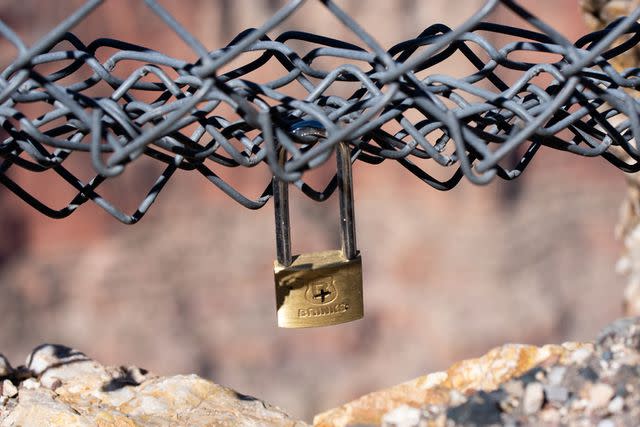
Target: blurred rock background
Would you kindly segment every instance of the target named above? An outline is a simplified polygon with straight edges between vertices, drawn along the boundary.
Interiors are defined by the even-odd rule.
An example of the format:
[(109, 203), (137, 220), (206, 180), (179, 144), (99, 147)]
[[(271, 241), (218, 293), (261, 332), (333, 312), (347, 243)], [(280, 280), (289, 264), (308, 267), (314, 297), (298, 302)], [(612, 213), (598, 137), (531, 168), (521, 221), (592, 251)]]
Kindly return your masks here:
[[(309, 420), (313, 414), (369, 392), (437, 370), (506, 342), (538, 344), (590, 339), (600, 328), (620, 314), (623, 280), (613, 270), (621, 248), (612, 235), (626, 187), (623, 175), (601, 159), (587, 159), (543, 149), (523, 176), (516, 181), (476, 187), (465, 181), (447, 194), (435, 191), (392, 162), (374, 166), (357, 163), (354, 167), (358, 242), (364, 258), (366, 319), (354, 323), (316, 330), (280, 330), (275, 325), (272, 267), (275, 249), (271, 204), (258, 211), (245, 210), (196, 174), (183, 173), (174, 178), (145, 219), (133, 228), (122, 225), (95, 206), (84, 205), (70, 218), (57, 222), (39, 214), (0, 186), (0, 350), (15, 362), (41, 342), (59, 342), (82, 350), (104, 364), (135, 364), (161, 374), (195, 373), (286, 408), (293, 415)], [(338, 2), (386, 47), (413, 36), (435, 22), (458, 25), (482, 4), (479, 0), (402, 1), (398, 2)], [(148, 46), (185, 59), (194, 57), (142, 2), (110, 0), (74, 30), (85, 42), (101, 37), (113, 37)], [(257, 26), (283, 3), (279, 1), (189, 1), (161, 3), (209, 48), (221, 47), (244, 28)], [(337, 244), (337, 201), (317, 204), (292, 191), (293, 244), (296, 251), (322, 249)], [(78, 1), (52, 2), (0, 0), (0, 18), (31, 44), (82, 3)], [(574, 1), (529, 0), (520, 2), (573, 40), (587, 32)], [(152, 181), (154, 166), (141, 161), (103, 192), (131, 212)], [(277, 32), (294, 28), (348, 39), (347, 31), (324, 10), (320, 2), (310, 2)], [(12, 178), (59, 206), (73, 194), (53, 174), (33, 175), (12, 171)], [(264, 168), (254, 171), (216, 171), (250, 194), (261, 194), (269, 174)], [(500, 9), (490, 19), (514, 25), (526, 25)], [(455, 62), (438, 71), (460, 73), (469, 65)], [(77, 169), (87, 175), (88, 158), (77, 158)], [(330, 169), (314, 174), (318, 183), (328, 180)], [(0, 59), (4, 67), (14, 54), (5, 50)]]

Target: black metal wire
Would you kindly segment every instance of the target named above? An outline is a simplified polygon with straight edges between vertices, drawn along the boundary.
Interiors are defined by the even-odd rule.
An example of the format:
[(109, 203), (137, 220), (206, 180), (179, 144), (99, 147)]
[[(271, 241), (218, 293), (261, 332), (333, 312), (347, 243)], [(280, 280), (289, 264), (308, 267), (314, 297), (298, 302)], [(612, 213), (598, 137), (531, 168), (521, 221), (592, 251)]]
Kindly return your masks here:
[[(640, 103), (633, 97), (640, 82), (638, 67), (619, 72), (608, 61), (636, 46), (640, 40), (640, 8), (602, 30), (588, 34), (573, 43), (512, 0), (490, 0), (456, 30), (439, 23), (386, 50), (331, 0), (320, 2), (360, 40), (357, 44), (299, 31), (287, 31), (271, 39), (270, 32), (294, 13), (304, 13), (304, 0), (291, 0), (259, 28), (242, 31), (228, 46), (211, 52), (153, 0), (145, 2), (199, 57), (193, 64), (148, 48), (113, 39), (98, 39), (86, 45), (69, 31), (100, 5), (101, 0), (90, 0), (30, 48), (1, 20), (0, 35), (17, 48), (17, 58), (0, 73), (0, 124), (9, 136), (0, 143), (0, 183), (41, 212), (53, 218), (65, 218), (90, 199), (124, 224), (139, 221), (177, 170), (197, 171), (240, 204), (252, 209), (262, 208), (271, 196), (270, 179), (259, 198), (249, 199), (214, 172), (220, 168), (268, 165), (275, 176), (297, 185), (308, 197), (324, 201), (336, 188), (335, 177), (326, 188), (318, 191), (304, 182), (304, 173), (324, 163), (341, 140), (352, 146), (352, 159), (374, 164), (393, 159), (431, 187), (444, 191), (452, 188), (464, 177), (476, 184), (486, 184), (496, 176), (509, 181), (519, 176), (542, 146), (585, 156), (600, 156), (627, 173), (640, 170), (640, 151), (635, 142), (640, 133)], [(141, 155), (156, 160), (165, 167), (136, 211), (130, 216), (96, 192), (103, 183), (119, 175)], [(50, 207), (6, 175), (13, 167), (39, 173), (52, 170), (78, 192), (61, 210)], [(507, 7), (538, 31), (532, 31), (482, 21), (495, 7)], [(85, 183), (64, 166), (72, 152), (87, 152), (96, 175)], [(429, 70), (462, 54), (477, 71), (462, 77), (433, 74)], [(276, 63), (285, 71), (270, 80), (259, 82), (246, 79), (247, 74)], [(555, 63), (532, 63), (513, 59), (516, 52), (541, 52), (555, 55)], [(259, 58), (222, 74), (219, 70), (246, 52), (260, 52)], [(111, 73), (120, 63), (143, 63), (125, 79)], [(424, 169), (424, 159), (430, 167), (450, 168), (450, 178), (440, 181)], [(350, 81), (357, 89), (344, 98), (331, 93), (334, 86)], [(495, 48), (486, 38), (493, 33), (519, 39)], [(90, 96), (91, 89), (104, 82), (114, 91), (107, 97)], [(326, 71), (315, 64), (326, 57), (342, 60), (342, 65)], [(518, 72), (520, 77), (510, 85), (498, 75), (506, 69)], [(32, 120), (26, 111), (33, 106), (45, 107), (47, 112)], [(104, 62), (96, 57), (102, 48), (117, 50)], [(287, 151), (287, 162), (281, 167), (276, 152), (281, 148)], [(72, 79), (88, 67), (93, 71), (91, 77)], [(523, 153), (514, 166), (505, 163), (515, 153)], [(300, 124), (314, 123), (310, 132)], [(301, 89), (305, 96), (291, 95)]]

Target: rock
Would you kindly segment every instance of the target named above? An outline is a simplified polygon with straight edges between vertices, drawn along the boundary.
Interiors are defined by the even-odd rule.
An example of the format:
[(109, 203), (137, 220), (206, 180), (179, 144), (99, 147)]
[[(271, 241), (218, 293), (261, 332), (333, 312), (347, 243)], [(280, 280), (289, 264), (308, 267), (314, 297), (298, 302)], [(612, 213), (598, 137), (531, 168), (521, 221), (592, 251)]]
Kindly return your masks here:
[[(401, 405), (416, 407), (431, 404), (448, 406), (451, 402), (451, 391), (454, 390), (464, 395), (475, 390), (490, 391), (495, 390), (502, 383), (519, 376), (545, 361), (552, 360), (568, 361), (575, 351), (586, 348), (591, 349), (591, 344), (566, 343), (562, 345), (549, 345), (540, 347), (510, 344), (492, 350), (482, 357), (459, 362), (450, 367), (446, 372), (436, 372), (382, 391), (371, 393), (335, 409), (317, 415), (314, 419), (314, 427), (344, 427), (354, 424), (380, 424), (383, 416)], [(456, 401), (456, 405), (462, 404)]]
[(550, 385), (559, 385), (562, 381), (566, 372), (566, 367), (561, 366), (553, 368), (549, 372), (548, 377), (548, 381)]
[(15, 396), (18, 394), (18, 390), (15, 386), (11, 381), (7, 379), (2, 382), (2, 396), (8, 397), (10, 398)]
[(637, 425), (640, 414), (640, 318), (630, 318), (617, 321), (605, 328), (594, 344), (588, 343), (557, 346), (534, 347), (509, 345), (492, 350), (487, 355), (455, 364), (447, 371), (428, 375), (383, 391), (372, 393), (345, 405), (316, 416), (315, 421), (317, 427), (342, 427), (358, 425), (375, 426), (386, 420), (384, 413), (394, 414), (393, 408), (405, 405), (414, 409), (412, 413), (420, 413), (420, 426), (439, 426), (506, 425), (511, 426), (528, 425), (592, 425), (615, 426)]
[(542, 384), (536, 382), (528, 384), (525, 390), (523, 401), (523, 410), (525, 414), (529, 415), (537, 412), (542, 406), (544, 399), (544, 390)]
[(593, 352), (593, 348), (585, 348), (587, 347), (578, 349), (572, 353), (570, 361), (575, 364), (582, 364), (591, 356)]
[(597, 424), (597, 427), (616, 427), (616, 424), (610, 419), (606, 419), (601, 421)]
[(559, 411), (553, 408), (546, 408), (540, 412), (540, 420), (548, 425), (559, 425), (562, 416)]
[(13, 371), (13, 369), (10, 364), (6, 357), (4, 355), (0, 354), (0, 378), (3, 377), (9, 376)]
[(563, 403), (569, 398), (569, 394), (568, 389), (564, 387), (556, 385), (549, 385), (544, 387), (544, 392), (546, 399), (550, 402)]
[(599, 346), (603, 348), (603, 352), (619, 352), (615, 350), (634, 349), (640, 350), (640, 325), (637, 318), (633, 317), (629, 317), (616, 320), (605, 328), (598, 336), (597, 342)]
[(620, 396), (618, 396), (613, 399), (612, 399), (607, 408), (608, 412), (612, 414), (616, 414), (621, 412), (623, 410), (624, 406), (624, 400), (625, 399)]
[(34, 375), (38, 376), (44, 374), (47, 370), (56, 368), (67, 365), (76, 364), (80, 362), (90, 362), (89, 358), (81, 352), (65, 346), (52, 344), (45, 344), (35, 348), (27, 358), (26, 365)]
[(455, 406), (459, 405), (465, 402), (466, 401), (466, 397), (464, 394), (457, 390), (451, 390), (449, 394), (449, 401), (450, 405)]
[(421, 419), (421, 410), (405, 405), (403, 405), (396, 408), (383, 416), (382, 421), (383, 426), (394, 427), (418, 427)]
[(608, 384), (599, 383), (593, 385), (589, 390), (588, 394), (591, 407), (595, 409), (603, 408), (609, 404), (615, 393), (614, 389)]
[(505, 383), (503, 387), (506, 392), (510, 395), (518, 399), (522, 397), (524, 393), (524, 386), (522, 382), (513, 380)]
[(299, 427), (308, 426), (304, 422), (293, 419), (281, 410), (253, 397), (244, 395), (201, 378), (195, 375), (180, 375), (169, 377), (160, 377), (149, 374), (146, 370), (134, 367), (123, 367), (119, 368), (103, 366), (80, 352), (63, 346), (45, 345), (34, 350), (27, 360), (27, 366), (35, 376), (22, 381), (15, 392), (6, 383), (13, 385), (8, 379), (3, 384), (3, 394), (19, 395), (15, 405), (0, 407), (0, 426), (93, 426), (97, 425), (112, 426), (203, 425), (230, 426), (276, 426)]
[(146, 380), (149, 374), (147, 370), (134, 366), (130, 366), (124, 369), (127, 375), (135, 385), (139, 384)]
[[(494, 425), (592, 425), (601, 426), (636, 425), (640, 415), (640, 317), (618, 320), (604, 329), (595, 343), (572, 343), (539, 347), (510, 344), (492, 350), (484, 356), (455, 363), (447, 371), (433, 373), (382, 391), (371, 393), (340, 407), (315, 416), (315, 427), (377, 426), (400, 427)], [(68, 347), (47, 345), (37, 348), (28, 359), (28, 368), (19, 367), (3, 382), (0, 400), (0, 427), (17, 425), (30, 426), (48, 425), (81, 426), (105, 425), (142, 426), (171, 425), (272, 426), (305, 427), (304, 422), (293, 419), (280, 409), (193, 375), (160, 377), (136, 367), (107, 367)], [(15, 374), (22, 371), (29, 372), (30, 378)]]
[(464, 404), (447, 409), (447, 418), (457, 424), (466, 425), (470, 424), (485, 425), (491, 425), (501, 423), (501, 413), (499, 404), (502, 396), (482, 391), (469, 398)]

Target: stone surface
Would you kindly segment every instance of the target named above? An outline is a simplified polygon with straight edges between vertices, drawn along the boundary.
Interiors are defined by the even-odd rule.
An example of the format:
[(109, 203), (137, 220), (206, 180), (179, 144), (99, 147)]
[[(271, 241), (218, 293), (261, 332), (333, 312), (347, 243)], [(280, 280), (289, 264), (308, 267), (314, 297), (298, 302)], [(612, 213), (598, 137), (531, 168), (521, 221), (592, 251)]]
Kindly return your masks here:
[(0, 354), (0, 378), (3, 377), (8, 376), (13, 370), (10, 363), (4, 355)]
[[(445, 372), (436, 372), (393, 387), (389, 389), (368, 394), (354, 401), (316, 416), (313, 423), (317, 427), (344, 427), (355, 424), (379, 424), (385, 415), (399, 406), (421, 407), (428, 404), (446, 406), (450, 404), (453, 396), (459, 397), (474, 391), (493, 391), (501, 384), (528, 371), (544, 362), (554, 360), (568, 361), (574, 352), (581, 349), (591, 350), (592, 344), (567, 343), (562, 345), (549, 345), (538, 348), (533, 346), (510, 344), (492, 350), (480, 358), (467, 360), (456, 363)], [(482, 401), (475, 406), (481, 407)]]
[(544, 401), (545, 396), (544, 391), (542, 384), (534, 382), (527, 385), (524, 396), (523, 401), (523, 410), (525, 414), (531, 414), (535, 413), (540, 410)]
[[(482, 357), (457, 362), (446, 371), (433, 373), (382, 391), (371, 393), (333, 410), (317, 415), (314, 421), (316, 427), (382, 426), (395, 427), (498, 425), (518, 426), (565, 425), (613, 427), (635, 425), (640, 418), (640, 318), (625, 318), (607, 326), (593, 343), (569, 343), (539, 347), (525, 345), (509, 344), (492, 350)], [(112, 367), (103, 365), (74, 349), (58, 345), (41, 345), (31, 353), (25, 365), (10, 369), (0, 383), (0, 426), (162, 426), (166, 425), (265, 426), (304, 427), (308, 425), (289, 416), (280, 409), (193, 375), (157, 376), (141, 368), (130, 366)]]
[(566, 387), (559, 386), (555, 385), (550, 385), (544, 388), (544, 395), (547, 400), (551, 402), (555, 402), (562, 403), (566, 401), (569, 397), (569, 393)]
[(640, 417), (640, 318), (628, 318), (619, 320), (605, 328), (594, 343), (569, 343), (558, 346), (535, 347), (512, 344), (497, 348), (482, 357), (457, 363), (445, 372), (439, 372), (381, 391), (373, 393), (317, 416), (314, 421), (316, 427), (344, 427), (360, 425), (397, 427), (501, 425), (516, 426), (561, 425), (592, 426), (636, 426)]
[(58, 345), (44, 345), (35, 349), (27, 360), (26, 368), (32, 376), (21, 380), (16, 388), (8, 378), (3, 383), (3, 395), (7, 396), (0, 407), (0, 426), (152, 426), (166, 425), (179, 426), (204, 425), (227, 426), (272, 426), (305, 427), (305, 423), (291, 418), (285, 412), (262, 401), (239, 393), (193, 375), (180, 375), (169, 377), (157, 377), (138, 367), (106, 367), (76, 350)]
[(2, 382), (1, 387), (2, 385), (2, 390), (1, 395), (8, 398), (16, 396), (18, 394), (18, 390), (17, 389), (10, 380), (7, 379)]
[(419, 424), (421, 417), (421, 410), (405, 405), (403, 405), (385, 414), (382, 420), (382, 424), (397, 427), (411, 427)]
[(590, 407), (593, 409), (599, 409), (603, 408), (608, 405), (612, 398), (614, 397), (615, 393), (614, 389), (608, 384), (599, 383), (591, 386), (588, 390)]

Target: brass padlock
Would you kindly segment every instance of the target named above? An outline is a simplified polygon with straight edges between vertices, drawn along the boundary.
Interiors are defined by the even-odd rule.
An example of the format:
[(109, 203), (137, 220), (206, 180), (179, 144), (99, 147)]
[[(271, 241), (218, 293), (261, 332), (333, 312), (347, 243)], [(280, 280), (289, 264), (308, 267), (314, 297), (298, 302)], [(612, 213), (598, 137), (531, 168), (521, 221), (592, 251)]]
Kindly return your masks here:
[[(276, 235), (277, 259), (274, 264), (274, 269), (278, 326), (288, 328), (316, 327), (334, 325), (363, 318), (362, 267), (360, 254), (356, 247), (350, 150), (348, 144), (342, 142), (338, 144), (336, 155), (338, 166), (337, 170), (338, 190), (340, 201), (340, 215), (341, 249), (303, 254), (291, 256), (289, 212), (288, 205), (288, 184), (274, 177), (273, 191), (276, 221)], [(280, 155), (280, 163), (284, 165), (285, 153), (282, 149)]]

